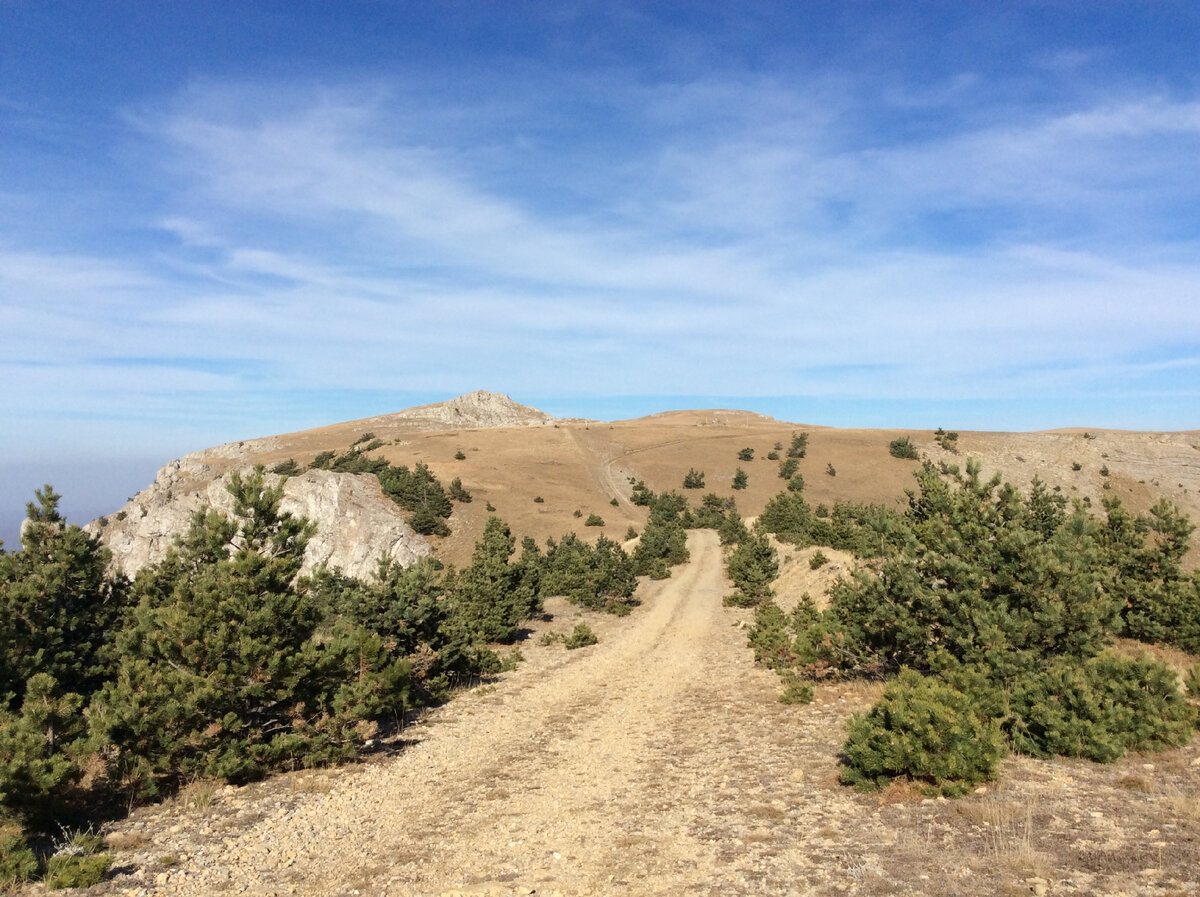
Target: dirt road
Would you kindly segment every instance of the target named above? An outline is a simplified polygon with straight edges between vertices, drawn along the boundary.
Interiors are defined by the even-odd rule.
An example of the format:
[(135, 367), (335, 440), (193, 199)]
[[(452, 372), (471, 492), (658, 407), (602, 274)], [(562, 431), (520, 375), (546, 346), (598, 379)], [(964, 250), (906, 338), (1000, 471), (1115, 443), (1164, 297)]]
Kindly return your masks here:
[[(643, 605), (626, 619), (587, 615), (602, 641), (577, 652), (529, 641), (524, 665), (495, 684), (464, 694), (408, 731), (412, 743), (395, 756), (355, 767), (285, 776), (243, 789), (192, 789), (165, 805), (138, 810), (110, 835), (117, 867), (115, 877), (91, 892), (100, 895), (516, 895), (955, 895), (967, 893), (1155, 895), (1193, 893), (1200, 864), (1200, 747), (1103, 766), (1077, 761), (1006, 760), (1003, 781), (964, 801), (926, 800), (910, 789), (878, 800), (837, 785), (837, 759), (849, 711), (868, 706), (879, 686), (823, 686), (811, 706), (780, 705), (776, 676), (754, 669), (742, 627), (749, 614), (721, 607), (728, 587), (715, 533), (695, 530), (688, 537), (693, 559), (664, 582), (643, 584)], [(580, 611), (559, 603), (554, 628), (568, 630)]]
[[(499, 683), (455, 701), (413, 732), (417, 742), (396, 757), (351, 771), (321, 774), (265, 796), (234, 814), (218, 812), (226, 793), (218, 792), (208, 809), (145, 822), (156, 843), (138, 847), (142, 855), (158, 855), (162, 868), (126, 878), (126, 891), (153, 883), (151, 893), (427, 894), (792, 893), (830, 872), (863, 866), (863, 857), (825, 851), (844, 826), (863, 836), (871, 826), (849, 797), (830, 785), (838, 733), (809, 708), (814, 732), (799, 731), (786, 719), (800, 712), (774, 703), (775, 677), (753, 671), (743, 632), (720, 602), (727, 587), (715, 533), (702, 530), (691, 535), (692, 561), (664, 583), (651, 583), (635, 616), (606, 627), (599, 645), (573, 652), (551, 647)], [(811, 738), (831, 742), (826, 769), (800, 768), (796, 749)]]

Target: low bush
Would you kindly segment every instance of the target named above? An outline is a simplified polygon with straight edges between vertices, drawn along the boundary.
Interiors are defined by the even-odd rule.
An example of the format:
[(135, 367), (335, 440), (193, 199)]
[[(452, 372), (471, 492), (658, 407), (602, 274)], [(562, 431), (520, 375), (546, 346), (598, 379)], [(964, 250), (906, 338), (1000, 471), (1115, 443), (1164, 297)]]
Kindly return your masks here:
[(739, 542), (727, 559), (726, 568), (727, 573), (737, 589), (737, 598), (726, 602), (742, 606), (753, 606), (772, 595), (771, 583), (779, 574), (778, 555), (766, 535), (759, 533), (750, 533)]
[(919, 452), (908, 436), (903, 436), (893, 440), (889, 444), (889, 452), (892, 457), (902, 459), (915, 460), (919, 459)]
[(13, 890), (36, 875), (39, 865), (36, 856), (26, 843), (21, 828), (16, 822), (3, 820), (0, 816), (0, 893)]
[(572, 650), (596, 644), (598, 643), (598, 638), (587, 623), (580, 622), (575, 626), (570, 636), (566, 637), (563, 643), (568, 650)]
[(999, 761), (1005, 754), (1004, 739), (997, 721), (984, 717), (969, 696), (941, 681), (904, 669), (869, 712), (851, 718), (848, 738), (843, 748), (844, 763), (841, 780), (863, 791), (880, 788), (901, 777), (923, 785), (930, 791), (950, 797), (963, 795), (976, 785), (994, 779)]
[(636, 575), (648, 575), (654, 579), (666, 579), (670, 574), (670, 567), (686, 562), (690, 556), (686, 545), (687, 535), (681, 516), (687, 508), (686, 499), (675, 493), (664, 492), (649, 499), (650, 515), (632, 556)]
[(588, 527), (603, 527), (606, 525), (604, 520), (599, 514), (591, 513), (587, 518), (584, 525)]
[(686, 489), (699, 489), (704, 488), (705, 482), (705, 476), (703, 471), (698, 471), (691, 467), (683, 480), (683, 487)]
[(62, 889), (90, 887), (102, 881), (112, 864), (112, 858), (104, 851), (106, 846), (102, 838), (89, 832), (81, 832), (74, 835), (51, 856), (47, 862), (44, 881), (49, 889)]
[(453, 500), (462, 503), (469, 503), (473, 500), (471, 493), (465, 489), (460, 478), (456, 476), (451, 482), (449, 489), (449, 497)]
[(787, 452), (788, 459), (802, 459), (806, 457), (807, 446), (809, 435), (806, 431), (798, 434), (793, 433), (791, 442)]

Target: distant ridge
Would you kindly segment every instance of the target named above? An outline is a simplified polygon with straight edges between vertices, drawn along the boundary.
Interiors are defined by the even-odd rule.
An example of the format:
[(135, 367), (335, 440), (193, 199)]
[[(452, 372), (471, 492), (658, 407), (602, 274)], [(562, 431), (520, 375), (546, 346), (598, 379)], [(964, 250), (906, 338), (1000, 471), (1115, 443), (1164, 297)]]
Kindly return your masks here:
[(556, 418), (538, 409), (518, 403), (506, 395), (482, 390), (477, 390), (446, 401), (410, 408), (384, 417), (386, 418), (433, 422), (452, 428), (486, 428), (543, 425), (554, 422)]

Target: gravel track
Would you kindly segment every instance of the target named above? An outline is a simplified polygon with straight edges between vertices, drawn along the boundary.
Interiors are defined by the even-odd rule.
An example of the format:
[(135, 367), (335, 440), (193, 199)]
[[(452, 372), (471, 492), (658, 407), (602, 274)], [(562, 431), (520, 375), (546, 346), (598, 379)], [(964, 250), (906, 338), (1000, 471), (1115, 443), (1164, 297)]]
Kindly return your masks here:
[[(548, 649), (494, 686), (461, 697), (412, 730), (416, 741), (396, 757), (313, 779), (328, 786), (267, 784), (262, 798), (219, 792), (208, 813), (178, 807), (122, 824), (115, 840), (137, 827), (155, 840), (127, 861), (167, 856), (159, 871), (131, 868), (120, 893), (189, 894), (475, 894), (730, 893), (794, 893), (821, 858), (820, 845), (798, 843), (794, 825), (836, 825), (854, 812), (854, 800), (829, 785), (840, 727), (821, 724), (828, 714), (809, 713), (814, 735), (795, 731), (796, 710), (775, 704), (776, 679), (753, 670), (744, 635), (720, 601), (727, 588), (716, 534), (701, 530), (690, 535), (691, 561), (665, 582), (643, 585), (643, 604), (632, 617), (603, 626), (600, 645), (572, 652)], [(828, 744), (824, 784), (808, 782), (793, 753), (798, 741), (813, 738)], [(825, 798), (806, 801), (800, 791), (815, 787)], [(224, 801), (242, 805), (238, 812), (217, 812)]]
[[(777, 702), (778, 678), (754, 667), (742, 625), (749, 613), (721, 607), (727, 583), (715, 533), (695, 530), (688, 537), (693, 558), (666, 581), (641, 585), (642, 605), (627, 619), (587, 615), (601, 642), (577, 651), (527, 642), (525, 663), (493, 684), (464, 694), (408, 730), (402, 752), (357, 766), (276, 777), (256, 786), (189, 792), (163, 806), (139, 809), (110, 832), (117, 874), (88, 893), (96, 895), (442, 895), (807, 895), (1112, 894), (1176, 897), (1200, 888), (1200, 746), (1110, 765), (1014, 758), (1006, 761), (1001, 781), (962, 801), (925, 800), (911, 789), (865, 797), (837, 784), (837, 760), (849, 711), (870, 706), (879, 685), (822, 685), (811, 705), (787, 706)], [(582, 612), (555, 602), (552, 629), (567, 631)]]

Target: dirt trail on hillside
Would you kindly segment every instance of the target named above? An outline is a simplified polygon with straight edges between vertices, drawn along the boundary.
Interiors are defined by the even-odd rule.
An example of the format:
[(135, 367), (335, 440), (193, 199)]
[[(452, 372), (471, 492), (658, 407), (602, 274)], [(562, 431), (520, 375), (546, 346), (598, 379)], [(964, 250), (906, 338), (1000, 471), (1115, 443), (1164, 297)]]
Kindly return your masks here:
[(1104, 766), (1077, 761), (1007, 760), (1000, 782), (963, 801), (924, 800), (910, 788), (874, 798), (837, 785), (837, 759), (850, 710), (868, 707), (880, 687), (823, 685), (814, 704), (790, 707), (777, 702), (778, 678), (753, 666), (743, 626), (750, 613), (721, 607), (727, 584), (715, 533), (695, 530), (688, 537), (693, 559), (664, 582), (642, 584), (643, 605), (625, 620), (590, 614), (556, 601), (550, 628), (561, 633), (582, 617), (600, 634), (600, 644), (572, 652), (532, 639), (523, 646), (526, 662), (493, 684), (462, 695), (405, 732), (409, 743), (400, 753), (355, 767), (280, 776), (249, 788), (193, 789), (162, 806), (143, 808), (112, 828), (116, 875), (90, 895), (436, 895), (818, 895), (1101, 894), (1155, 895), (1196, 893), (1200, 858), (1200, 746)]
[[(838, 732), (819, 707), (809, 708), (803, 728), (779, 717), (799, 714), (774, 702), (775, 676), (753, 671), (744, 636), (720, 601), (726, 590), (720, 548), (710, 530), (691, 535), (692, 561), (664, 583), (651, 583), (635, 616), (606, 627), (599, 645), (568, 653), (558, 647), (493, 686), (462, 697), (413, 730), (417, 742), (395, 757), (325, 779), (330, 789), (302, 785), (249, 805), (227, 823), (212, 823), (222, 792), (207, 815), (198, 811), (146, 822), (157, 842), (140, 853), (167, 856), (140, 893), (360, 894), (698, 894), (823, 892), (820, 880), (846, 880), (842, 873), (867, 861), (832, 844), (895, 840), (832, 783)], [(828, 741), (826, 769), (800, 768), (795, 753), (804, 741)]]

